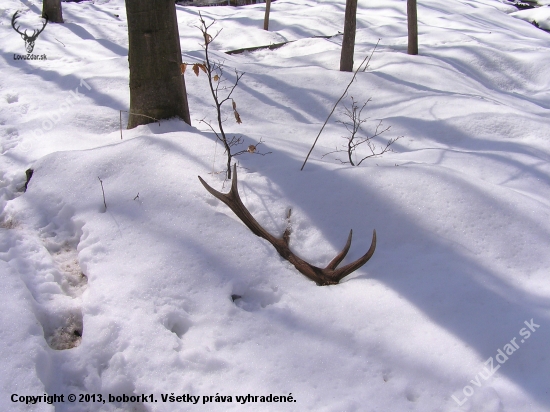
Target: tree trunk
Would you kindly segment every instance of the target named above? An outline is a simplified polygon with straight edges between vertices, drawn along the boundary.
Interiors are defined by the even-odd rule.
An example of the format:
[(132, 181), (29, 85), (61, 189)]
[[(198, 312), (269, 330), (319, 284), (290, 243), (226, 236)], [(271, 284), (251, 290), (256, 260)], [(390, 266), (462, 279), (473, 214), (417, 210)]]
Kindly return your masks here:
[(353, 71), (353, 63), (356, 27), (356, 22), (357, 0), (346, 0), (345, 19), (343, 40), (341, 54), (340, 67), (340, 71)]
[(43, 4), (42, 17), (47, 18), (49, 22), (58, 23), (64, 23), (62, 15), (62, 9), (61, 0), (43, 0)]
[(178, 116), (187, 123), (191, 124), (184, 79), (181, 73), (181, 52), (175, 5), (174, 0), (126, 0), (129, 42), (130, 94), (130, 111), (128, 123), (128, 129), (133, 128), (139, 125), (151, 123), (158, 119), (166, 119)]
[(264, 30), (268, 30), (269, 23), (269, 19), (270, 9), (271, 0), (266, 0), (266, 5), (264, 21)]
[(413, 55), (418, 55), (418, 36), (417, 13), (417, 7), (416, 0), (407, 0), (407, 7), (408, 29), (408, 54)]

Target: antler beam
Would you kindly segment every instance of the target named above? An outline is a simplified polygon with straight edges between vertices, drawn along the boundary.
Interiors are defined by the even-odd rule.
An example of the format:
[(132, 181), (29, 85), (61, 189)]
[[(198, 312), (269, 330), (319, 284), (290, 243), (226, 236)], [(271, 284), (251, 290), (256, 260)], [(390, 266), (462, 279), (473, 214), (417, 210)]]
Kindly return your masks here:
[(277, 238), (265, 230), (255, 219), (245, 207), (240, 198), (237, 185), (237, 170), (235, 164), (233, 170), (232, 184), (229, 193), (225, 194), (217, 191), (210, 186), (199, 176), (199, 180), (208, 192), (227, 205), (254, 234), (265, 239), (272, 244), (279, 254), (286, 260), (293, 264), (297, 270), (320, 286), (338, 284), (345, 277), (365, 264), (372, 256), (376, 247), (376, 232), (374, 229), (371, 245), (367, 253), (357, 260), (338, 269), (337, 267), (345, 257), (348, 252), (351, 245), (352, 237), (352, 231), (351, 229), (346, 243), (342, 251), (323, 269), (310, 264), (294, 254), (289, 248), (290, 230), (289, 225), (283, 234), (282, 238)]

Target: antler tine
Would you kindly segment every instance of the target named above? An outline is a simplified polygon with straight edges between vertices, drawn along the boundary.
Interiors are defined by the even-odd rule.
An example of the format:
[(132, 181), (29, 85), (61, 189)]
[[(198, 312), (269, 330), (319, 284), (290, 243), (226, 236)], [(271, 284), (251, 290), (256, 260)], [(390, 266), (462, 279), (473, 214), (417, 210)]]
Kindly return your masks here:
[(327, 265), (326, 269), (333, 270), (335, 270), (338, 265), (344, 259), (348, 252), (351, 245), (352, 237), (352, 231), (351, 229), (346, 243), (342, 251)]
[(332, 276), (334, 277), (337, 283), (343, 278), (361, 267), (371, 258), (374, 253), (376, 246), (377, 237), (376, 236), (376, 230), (373, 230), (373, 234), (370, 248), (365, 255), (353, 262), (340, 268), (335, 270)]
[(265, 230), (261, 226), (249, 212), (241, 201), (237, 185), (237, 169), (235, 164), (233, 170), (232, 183), (230, 191), (226, 194), (217, 191), (211, 187), (199, 176), (199, 180), (209, 193), (227, 205), (254, 234), (269, 241), (277, 240)]

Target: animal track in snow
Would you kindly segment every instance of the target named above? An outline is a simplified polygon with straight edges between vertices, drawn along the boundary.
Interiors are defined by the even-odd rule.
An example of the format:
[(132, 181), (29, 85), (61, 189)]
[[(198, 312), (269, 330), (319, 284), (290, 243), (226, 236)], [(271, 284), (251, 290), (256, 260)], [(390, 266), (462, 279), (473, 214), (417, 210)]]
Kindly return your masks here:
[(259, 310), (278, 302), (281, 298), (281, 294), (276, 286), (266, 287), (268, 288), (250, 287), (244, 287), (236, 288), (231, 295), (231, 299), (235, 305), (244, 310), (251, 312)]
[(161, 321), (164, 326), (173, 333), (177, 335), (181, 339), (183, 335), (187, 332), (192, 325), (192, 323), (189, 319), (187, 314), (181, 310), (174, 310), (161, 314)]
[(20, 142), (19, 131), (13, 127), (9, 127), (2, 130), (1, 135), (1, 153), (3, 154), (13, 148), (17, 147)]
[(7, 103), (9, 103), (10, 104), (18, 102), (19, 97), (18, 94), (8, 94), (5, 96)]
[(80, 298), (87, 286), (87, 276), (83, 273), (78, 261), (77, 247), (82, 233), (81, 229), (67, 214), (72, 215), (72, 211), (65, 207), (61, 207), (56, 217), (61, 219), (64, 227), (58, 227), (56, 223), (51, 223), (41, 230), (43, 236), (42, 241), (51, 258), (55, 270), (51, 272), (55, 281), (60, 287), (65, 299), (70, 298), (72, 304), (64, 310), (64, 314), (48, 328), (44, 327), (45, 337), (51, 348), (61, 350), (78, 346), (82, 340), (83, 326), (82, 313), (80, 307)]
[(83, 326), (81, 306), (81, 296), (87, 285), (87, 277), (83, 274), (78, 261), (77, 248), (82, 233), (80, 226), (72, 220), (72, 209), (59, 204), (57, 214), (49, 219), (50, 223), (37, 231), (8, 223), (15, 222), (14, 218), (3, 213), (4, 228), (0, 230), (0, 259), (6, 261), (19, 275), (32, 295), (34, 312), (43, 329), (45, 339), (52, 349), (60, 350), (73, 348), (80, 344), (83, 332)]

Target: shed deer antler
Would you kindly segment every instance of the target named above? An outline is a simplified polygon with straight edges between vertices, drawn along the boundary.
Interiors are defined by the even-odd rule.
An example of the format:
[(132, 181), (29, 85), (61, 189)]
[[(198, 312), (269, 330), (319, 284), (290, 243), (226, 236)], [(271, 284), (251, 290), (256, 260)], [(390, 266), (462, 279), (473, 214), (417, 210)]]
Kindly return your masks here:
[(289, 245), (291, 230), (288, 225), (281, 238), (277, 238), (269, 233), (259, 224), (245, 207), (240, 198), (237, 185), (237, 170), (235, 164), (233, 170), (232, 184), (229, 193), (225, 194), (217, 191), (210, 186), (199, 176), (199, 180), (208, 192), (227, 205), (254, 234), (265, 239), (272, 244), (280, 255), (285, 259), (294, 265), (297, 270), (320, 286), (337, 284), (345, 277), (365, 264), (372, 256), (375, 250), (376, 244), (376, 230), (373, 231), (372, 243), (366, 254), (357, 260), (338, 269), (337, 267), (347, 254), (351, 245), (352, 237), (352, 231), (351, 229), (346, 243), (342, 251), (328, 264), (326, 268), (322, 269), (308, 263), (297, 256), (290, 250)]

